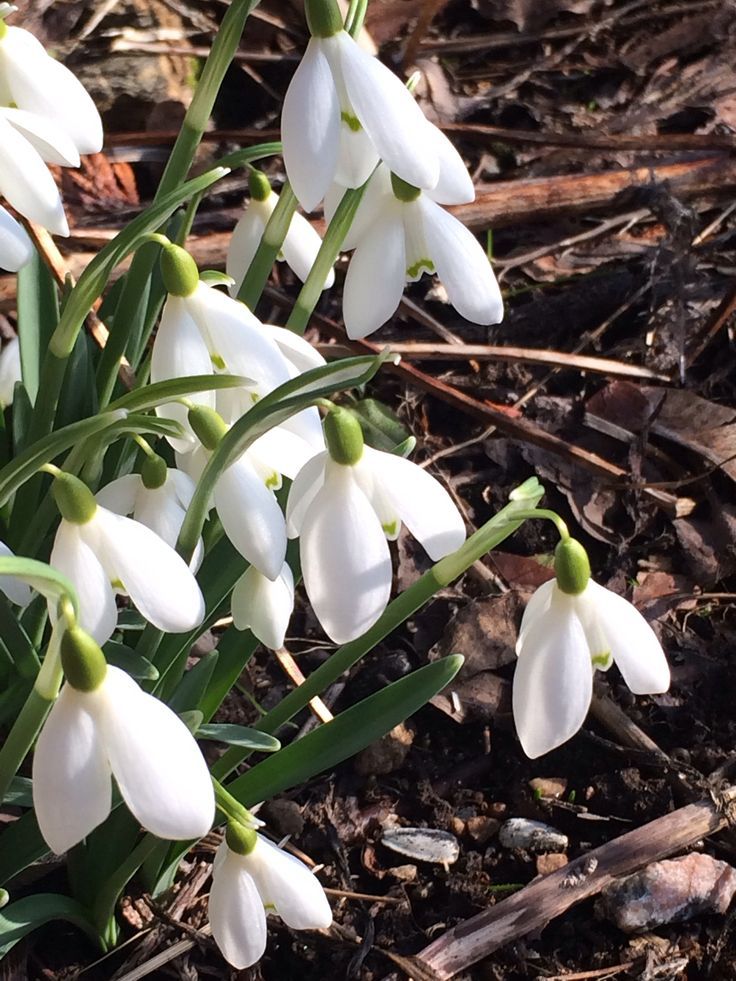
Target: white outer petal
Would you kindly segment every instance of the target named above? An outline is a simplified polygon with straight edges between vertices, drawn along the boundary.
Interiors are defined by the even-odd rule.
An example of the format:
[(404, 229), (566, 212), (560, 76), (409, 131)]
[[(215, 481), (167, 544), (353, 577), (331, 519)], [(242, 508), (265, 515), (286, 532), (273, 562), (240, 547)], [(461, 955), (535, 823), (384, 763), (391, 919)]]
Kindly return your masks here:
[(231, 600), (233, 620), (237, 630), (250, 629), (257, 639), (268, 648), (275, 650), (283, 647), (287, 628), (293, 611), (294, 601), (294, 585), (293, 574), (285, 562), (276, 580), (272, 581), (265, 577), (253, 566), (249, 567), (234, 587)]
[(581, 624), (574, 612), (574, 606), (564, 594), (555, 594), (555, 598), (546, 616), (538, 618), (525, 633), (523, 646), (517, 661), (513, 684), (513, 713), (518, 735), (525, 754), (533, 760), (569, 740), (581, 727), (587, 714), (592, 695), (592, 669), (587, 641)]
[(356, 116), (370, 138), (378, 154), (390, 170), (409, 183), (420, 188), (433, 188), (439, 180), (439, 159), (427, 130), (427, 121), (415, 100), (401, 80), (379, 61), (364, 50), (343, 30), (330, 40), (336, 49), (347, 94)]
[(343, 300), (343, 316), (348, 336), (354, 340), (368, 336), (392, 317), (399, 305), (406, 281), (406, 255), (403, 224), (399, 204), (387, 206), (378, 216), (358, 244), (351, 260), (345, 280)]
[(11, 126), (5, 118), (0, 115), (0, 145), (2, 149), (0, 156), (0, 191), (12, 206), (25, 217), (40, 224), (53, 233), (64, 236), (70, 234), (59, 192), (50, 173), (37, 152), (25, 138)]
[(44, 838), (54, 853), (61, 854), (78, 843), (107, 818), (111, 808), (112, 791), (110, 770), (95, 722), (89, 712), (90, 695), (76, 691), (66, 683), (52, 708), (37, 741), (32, 768), (34, 811)]
[(269, 324), (265, 326), (268, 333), (276, 343), (282, 354), (299, 375), (311, 369), (324, 366), (327, 362), (317, 349), (301, 336), (283, 327)]
[(235, 281), (230, 289), (232, 297), (237, 296), (242, 282), (260, 243), (267, 220), (274, 207), (269, 208), (267, 202), (251, 201), (236, 225), (229, 244), (226, 262), (226, 274)]
[(33, 257), (33, 245), (30, 238), (23, 227), (0, 205), (0, 267), (10, 272), (16, 272), (26, 264)]
[[(3, 574), (0, 578), (0, 592), (3, 592), (11, 602), (22, 607), (26, 606), (31, 600), (31, 590), (27, 583), (17, 577)], [(7, 546), (4, 542), (0, 541), (0, 557), (13, 557), (15, 553)]]
[(181, 557), (152, 531), (136, 521), (99, 507), (95, 517), (98, 526), (101, 546), (100, 559), (111, 580), (120, 580), (125, 591), (144, 618), (163, 631), (174, 633), (185, 632), (201, 624), (205, 612), (204, 599), (194, 576)]
[(425, 470), (405, 458), (365, 446), (364, 451), (364, 462), (372, 469), (375, 480), (395, 512), (411, 533), (423, 546), (433, 561), (437, 561), (460, 547), (466, 539), (465, 525), (461, 515), (448, 493), (440, 483)]
[(178, 537), (185, 514), (185, 510), (181, 507), (174, 490), (167, 482), (159, 488), (151, 489), (142, 486), (137, 499), (134, 515), (135, 520), (146, 526), (171, 547), (175, 548)]
[(187, 840), (201, 837), (209, 831), (215, 816), (214, 794), (208, 769), (197, 743), (185, 725), (167, 705), (145, 692), (122, 670), (109, 665), (103, 685), (95, 693), (94, 716), (114, 775), (128, 808), (145, 829), (162, 838), (172, 840)]
[(301, 861), (278, 847), (258, 834), (256, 846), (251, 853), (243, 857), (243, 863), (255, 881), (264, 905), (274, 906), (277, 913), (287, 925), (296, 930), (328, 928), (332, 922), (332, 912), (323, 888), (316, 877)]
[[(58, 529), (49, 561), (52, 566), (66, 575), (75, 587), (79, 598), (81, 626), (101, 645), (111, 638), (117, 623), (117, 609), (110, 579), (106, 573), (97, 554), (94, 529), (88, 526), (94, 523), (94, 519), (84, 527), (62, 520)], [(50, 600), (48, 605), (51, 621), (56, 623), (56, 603)]]
[(312, 211), (324, 196), (335, 172), (338, 157), (340, 124), (340, 108), (329, 65), (322, 49), (323, 41), (313, 37), (309, 42), (304, 56), (287, 90), (284, 101), (281, 125), (284, 163), (290, 183), (299, 202), (306, 211)]
[(328, 451), (323, 451), (310, 459), (301, 469), (294, 479), (288, 495), (286, 511), (287, 530), (289, 538), (295, 538), (300, 534), (305, 513), (324, 484), (325, 474), (325, 466), (329, 459)]
[(78, 167), (80, 163), (79, 154), (72, 140), (49, 119), (21, 109), (11, 108), (0, 108), (0, 114), (31, 144), (44, 162), (63, 166)]
[(470, 176), (464, 162), (452, 143), (439, 128), (428, 122), (431, 142), (440, 162), (440, 175), (437, 185), (426, 193), (430, 198), (440, 204), (446, 205), (472, 202), (475, 198), (475, 190)]
[(485, 325), (500, 323), (503, 318), (503, 302), (498, 284), (487, 256), (474, 235), (458, 220), (424, 194), (416, 202), (421, 211), (424, 228), (424, 237), (439, 278), (446, 290), (451, 303), (462, 316), (474, 323)]
[(334, 182), (348, 188), (358, 188), (366, 182), (379, 162), (379, 156), (370, 138), (364, 129), (352, 130), (348, 124), (341, 120), (339, 152), (337, 164), (334, 174)]
[(0, 70), (4, 69), (15, 102), (19, 107), (50, 119), (69, 136), (80, 153), (95, 153), (101, 151), (103, 140), (102, 123), (98, 112), (89, 94), (70, 70), (47, 54), (41, 44), (28, 31), (10, 26), (2, 44), (2, 60)]
[(383, 612), (390, 598), (392, 571), (389, 549), (379, 520), (365, 495), (358, 485), (350, 468), (329, 461), (324, 484), (307, 510), (301, 525), (300, 552), (305, 588), (317, 618), (330, 638), (338, 644), (346, 643), (361, 635), (373, 625)]
[[(353, 220), (341, 246), (341, 251), (349, 251), (355, 248), (371, 226), (377, 213), (383, 210), (386, 203), (394, 201), (391, 183), (390, 172), (386, 166), (381, 164), (376, 171), (364, 192)], [(342, 185), (334, 184), (330, 189), (325, 199), (325, 218), (330, 223), (346, 190)]]
[(255, 883), (246, 870), (243, 857), (231, 852), (224, 841), (218, 850), (216, 857), (223, 856), (213, 866), (213, 879), (208, 904), (210, 925), (213, 937), (223, 956), (233, 967), (239, 970), (252, 966), (261, 958), (266, 949), (267, 937), (266, 914)]
[(266, 487), (244, 454), (222, 473), (215, 487), (214, 500), (225, 533), (233, 545), (249, 562), (270, 579), (275, 579), (279, 574), (284, 563), (287, 539), (284, 517), (273, 493)]
[(636, 694), (653, 694), (666, 692), (670, 684), (670, 670), (663, 650), (652, 628), (634, 606), (622, 597), (590, 580), (587, 588), (591, 593), (591, 600), (595, 605), (595, 615), (609, 644), (614, 660), (630, 690)]
[(94, 497), (99, 505), (120, 515), (131, 515), (135, 509), (136, 497), (143, 486), (140, 474), (131, 473), (115, 479), (97, 492)]
[[(302, 282), (306, 280), (322, 244), (322, 240), (317, 231), (303, 215), (295, 212), (281, 250), (285, 260), (294, 273)], [(330, 269), (322, 288), (330, 288), (334, 283), (334, 270)]]
[(516, 645), (516, 655), (520, 656), (523, 649), (523, 642), (526, 632), (536, 623), (537, 619), (542, 618), (548, 612), (554, 594), (558, 589), (556, 579), (553, 578), (540, 585), (532, 595), (524, 609)]
[(293, 480), (303, 465), (316, 454), (311, 444), (284, 427), (277, 426), (272, 428), (255, 440), (247, 452), (251, 458), (255, 457), (261, 459), (270, 469)]

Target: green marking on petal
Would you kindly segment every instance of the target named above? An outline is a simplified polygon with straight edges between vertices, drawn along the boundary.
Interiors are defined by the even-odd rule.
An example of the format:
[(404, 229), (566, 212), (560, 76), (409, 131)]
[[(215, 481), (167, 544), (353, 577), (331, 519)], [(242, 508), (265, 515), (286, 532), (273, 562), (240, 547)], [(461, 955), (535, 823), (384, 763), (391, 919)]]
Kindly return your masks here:
[(269, 475), (265, 482), (267, 487), (272, 490), (278, 490), (281, 485), (281, 478), (279, 474), (274, 471), (274, 472)]
[(113, 579), (115, 580), (111, 580), (111, 585), (113, 589), (118, 590), (124, 592), (125, 588), (121, 580), (117, 579)]
[(388, 523), (382, 523), (382, 528), (384, 532), (387, 537), (392, 537), (396, 535), (398, 531), (398, 524), (396, 520)]
[(211, 362), (216, 369), (222, 371), (226, 371), (226, 364), (224, 360), (221, 356), (217, 354), (210, 355)]
[(362, 128), (359, 120), (352, 114), (346, 111), (341, 111), (341, 121), (345, 123), (352, 132), (359, 132)]
[(591, 662), (593, 667), (600, 670), (608, 670), (612, 664), (612, 655), (610, 651), (608, 651), (597, 654), (591, 656)]
[(255, 391), (251, 391), (250, 393), (250, 397), (253, 404), (257, 403), (260, 399), (260, 395)]
[(423, 270), (431, 274), (435, 273), (435, 266), (431, 259), (424, 257), (417, 260), (417, 261), (407, 268), (407, 278), (412, 278), (419, 276)]

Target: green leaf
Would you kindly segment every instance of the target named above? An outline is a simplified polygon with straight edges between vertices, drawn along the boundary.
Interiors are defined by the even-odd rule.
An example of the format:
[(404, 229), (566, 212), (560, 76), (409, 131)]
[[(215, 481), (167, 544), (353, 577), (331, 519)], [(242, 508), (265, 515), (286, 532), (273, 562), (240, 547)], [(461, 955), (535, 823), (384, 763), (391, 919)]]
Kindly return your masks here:
[(127, 393), (109, 405), (108, 411), (121, 410), (141, 412), (195, 393), (239, 387), (252, 384), (252, 380), (245, 377), (221, 374), (223, 375), (201, 375), (172, 379), (150, 384)]
[(83, 906), (71, 898), (62, 895), (41, 893), (36, 895), (23, 898), (6, 906), (0, 910), (0, 958), (4, 957), (16, 943), (32, 931), (46, 923), (55, 920), (65, 920), (79, 927), (94, 941), (99, 944), (101, 939), (91, 922), (89, 915)]
[(19, 333), (23, 382), (31, 404), (35, 402), (39, 384), (41, 364), (59, 317), (58, 292), (52, 274), (35, 249), (31, 261), (19, 271), (17, 278), (17, 297)]
[(196, 738), (221, 742), (242, 747), (258, 752), (272, 753), (278, 751), (281, 747), (279, 740), (274, 737), (251, 728), (238, 725), (237, 724), (208, 724), (200, 725), (196, 732)]
[(389, 452), (393, 452), (410, 438), (410, 433), (391, 409), (380, 401), (372, 398), (366, 398), (344, 406), (349, 411), (355, 415), (359, 422), (365, 438), (370, 445), (377, 449)]
[(108, 641), (104, 646), (104, 654), (108, 663), (123, 670), (133, 678), (141, 680), (148, 680), (157, 681), (159, 674), (157, 668), (148, 660), (126, 645), (115, 641)]
[(7, 575), (19, 577), (45, 596), (57, 599), (67, 596), (72, 600), (75, 612), (78, 616), (78, 598), (74, 587), (67, 577), (52, 567), (40, 561), (19, 556), (0, 556), (0, 576)]
[(333, 720), (321, 726), (254, 767), (226, 787), (244, 806), (250, 806), (302, 783), (357, 753), (387, 733), (395, 726), (409, 717), (452, 681), (463, 663), (462, 655), (451, 655), (421, 668), (344, 711)]
[(3, 806), (11, 805), (15, 806), (28, 808), (33, 806), (32, 789), (32, 782), (30, 778), (15, 776), (12, 780), (3, 800)]
[[(180, 714), (186, 712), (198, 710), (198, 705), (208, 685), (218, 659), (218, 652), (214, 650), (199, 659), (195, 665), (184, 674), (172, 696), (167, 702), (172, 710)], [(201, 715), (198, 724), (202, 721)]]
[(0, 835), (0, 883), (7, 885), (14, 877), (34, 863), (50, 854), (49, 848), (41, 835), (34, 811), (30, 810), (21, 817), (4, 827)]

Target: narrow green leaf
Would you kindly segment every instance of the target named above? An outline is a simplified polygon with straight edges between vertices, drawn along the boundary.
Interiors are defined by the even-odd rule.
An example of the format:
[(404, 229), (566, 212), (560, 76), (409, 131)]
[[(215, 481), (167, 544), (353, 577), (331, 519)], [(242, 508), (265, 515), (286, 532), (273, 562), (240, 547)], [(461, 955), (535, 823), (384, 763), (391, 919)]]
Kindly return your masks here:
[(21, 807), (29, 808), (33, 806), (32, 790), (32, 782), (30, 778), (19, 776), (15, 776), (11, 782), (8, 790), (5, 795), (3, 802), (4, 806), (11, 805)]
[(17, 301), (22, 374), (23, 382), (31, 404), (35, 402), (39, 384), (41, 364), (53, 332), (58, 323), (59, 312), (57, 288), (50, 271), (35, 249), (31, 261), (19, 271), (17, 278)]
[[(212, 651), (199, 659), (195, 665), (184, 674), (172, 696), (167, 702), (172, 710), (180, 714), (186, 712), (198, 710), (198, 704), (207, 687), (218, 659), (217, 651)], [(200, 714), (199, 722), (203, 721)]]
[(260, 763), (227, 786), (228, 791), (247, 807), (307, 781), (315, 775), (333, 767), (383, 736), (395, 726), (409, 717), (452, 681), (463, 663), (462, 655), (451, 655), (421, 668), (344, 711), (334, 719), (287, 746), (274, 756)]
[(274, 737), (251, 728), (238, 725), (237, 724), (208, 724), (200, 725), (196, 732), (196, 738), (216, 741), (249, 749), (258, 752), (272, 753), (278, 751), (281, 747), (279, 740)]
[(74, 587), (67, 577), (52, 567), (40, 561), (20, 556), (0, 556), (0, 576), (7, 575), (19, 577), (39, 592), (48, 597), (59, 599), (67, 595), (73, 602), (75, 611), (78, 615), (78, 598)]
[(23, 898), (6, 906), (0, 910), (0, 958), (5, 956), (19, 940), (38, 927), (53, 920), (65, 920), (81, 928), (91, 939), (99, 944), (100, 939), (84, 907), (73, 899), (62, 895), (41, 893), (36, 895)]
[(141, 412), (189, 395), (205, 391), (214, 391), (252, 384), (251, 380), (245, 377), (221, 374), (223, 375), (208, 375), (190, 376), (153, 383), (127, 393), (109, 405), (108, 411), (121, 410)]
[(148, 660), (126, 645), (115, 641), (108, 641), (104, 646), (104, 654), (108, 663), (123, 670), (133, 678), (140, 680), (148, 680), (157, 681), (159, 674), (157, 668)]

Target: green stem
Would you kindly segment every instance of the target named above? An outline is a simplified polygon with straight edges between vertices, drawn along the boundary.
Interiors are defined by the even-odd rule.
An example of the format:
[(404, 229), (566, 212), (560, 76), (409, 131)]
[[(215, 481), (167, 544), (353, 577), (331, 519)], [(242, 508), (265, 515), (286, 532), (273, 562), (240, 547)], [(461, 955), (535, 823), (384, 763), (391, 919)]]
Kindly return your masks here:
[(345, 20), (344, 28), (351, 37), (356, 40), (362, 29), (367, 9), (367, 0), (351, 0)]
[[(274, 733), (307, 705), (311, 699), (319, 695), (434, 596), (440, 590), (462, 575), (471, 565), (512, 534), (523, 522), (522, 514), (533, 501), (528, 497), (521, 501), (512, 501), (477, 531), (455, 552), (441, 560), (391, 602), (375, 625), (359, 638), (340, 648), (299, 686), (287, 695), (254, 726), (261, 731)], [(231, 746), (212, 768), (213, 776), (223, 780), (249, 753), (241, 748)], [(540, 485), (535, 499), (539, 500), (544, 492)]]
[(561, 540), (565, 541), (570, 538), (568, 527), (562, 518), (555, 512), (550, 509), (538, 508), (521, 511), (518, 516), (526, 520), (542, 519), (551, 521), (555, 526), (560, 536)]
[(103, 936), (107, 936), (109, 924), (113, 920), (116, 904), (124, 888), (152, 852), (161, 844), (161, 840), (148, 832), (141, 840), (122, 864), (107, 879), (102, 890), (97, 896), (93, 905), (95, 926)]
[(238, 299), (245, 303), (251, 310), (255, 310), (264, 288), (287, 234), (298, 203), (290, 185), (286, 181), (281, 190), (278, 202), (268, 221), (258, 248), (238, 292)]
[(329, 225), (315, 261), (299, 294), (286, 324), (287, 328), (299, 334), (303, 334), (321, 295), (327, 275), (334, 265), (347, 232), (352, 222), (368, 183), (367, 181), (362, 187), (346, 191)]
[(251, 812), (226, 790), (217, 780), (213, 778), (213, 785), (215, 793), (215, 798), (217, 807), (221, 812), (227, 821), (234, 821), (247, 827), (252, 827), (257, 824)]

